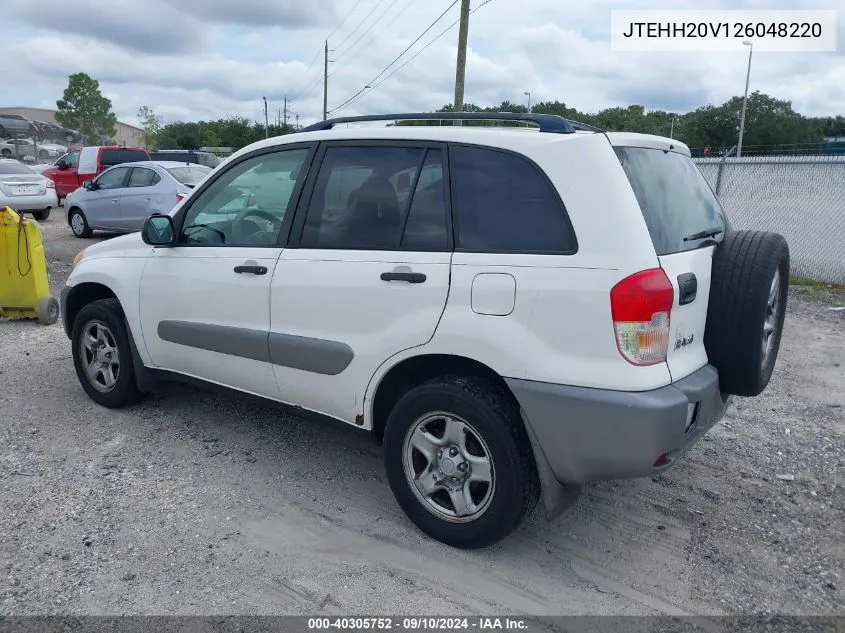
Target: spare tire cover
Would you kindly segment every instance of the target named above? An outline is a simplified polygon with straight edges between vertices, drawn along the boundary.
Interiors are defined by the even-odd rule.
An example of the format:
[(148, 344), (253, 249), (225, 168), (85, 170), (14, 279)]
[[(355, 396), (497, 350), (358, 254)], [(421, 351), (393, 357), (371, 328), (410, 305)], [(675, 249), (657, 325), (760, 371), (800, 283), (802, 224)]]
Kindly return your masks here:
[(784, 237), (776, 233), (760, 231), (729, 231), (714, 252), (707, 319), (704, 342), (709, 361), (719, 371), (721, 392), (750, 398), (759, 395), (769, 383), (777, 358), (781, 339), (788, 293), (790, 257), (788, 245)]

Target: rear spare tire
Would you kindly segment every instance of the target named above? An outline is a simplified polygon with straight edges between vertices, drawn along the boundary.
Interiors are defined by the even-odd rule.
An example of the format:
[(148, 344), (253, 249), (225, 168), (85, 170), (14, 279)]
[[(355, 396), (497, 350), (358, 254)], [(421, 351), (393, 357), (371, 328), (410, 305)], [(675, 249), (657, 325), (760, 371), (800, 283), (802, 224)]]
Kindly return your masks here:
[(731, 231), (714, 251), (707, 321), (704, 342), (709, 361), (719, 372), (722, 393), (748, 397), (758, 396), (766, 387), (772, 375), (779, 350), (787, 301), (790, 260), (788, 244), (782, 235), (761, 231)]

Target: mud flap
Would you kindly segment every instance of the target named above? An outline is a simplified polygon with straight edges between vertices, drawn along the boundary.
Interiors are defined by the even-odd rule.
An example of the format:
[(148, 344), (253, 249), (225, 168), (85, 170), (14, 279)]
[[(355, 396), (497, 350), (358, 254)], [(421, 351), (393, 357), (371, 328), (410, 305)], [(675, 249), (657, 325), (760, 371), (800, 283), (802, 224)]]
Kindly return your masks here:
[(129, 341), (132, 357), (133, 366), (137, 388), (143, 393), (149, 393), (153, 388), (156, 382), (147, 368), (143, 364), (136, 346), (133, 334), (128, 322), (124, 317), (124, 322)]
[(520, 414), (530, 441), (540, 481), (544, 508), (547, 520), (551, 521), (557, 518), (576, 501), (581, 491), (581, 487), (574, 484), (561, 484), (557, 479), (539, 442), (531, 424), (524, 410), (520, 407)]

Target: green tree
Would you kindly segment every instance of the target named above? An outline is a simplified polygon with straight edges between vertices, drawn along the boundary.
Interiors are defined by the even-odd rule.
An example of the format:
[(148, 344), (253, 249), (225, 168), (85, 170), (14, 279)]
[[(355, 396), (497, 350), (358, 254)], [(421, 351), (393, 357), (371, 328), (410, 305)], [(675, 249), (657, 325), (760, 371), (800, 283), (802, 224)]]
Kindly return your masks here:
[(56, 121), (62, 126), (79, 131), (86, 137), (86, 142), (95, 143), (102, 143), (113, 137), (115, 132), (116, 117), (112, 110), (112, 102), (101, 94), (99, 87), (99, 82), (85, 73), (77, 73), (69, 76), (68, 86), (63, 93), (63, 98), (57, 101)]
[(158, 136), (162, 128), (159, 118), (150, 107), (145, 105), (140, 107), (137, 114), (139, 120), (144, 131), (145, 144), (148, 149), (153, 150), (157, 147)]

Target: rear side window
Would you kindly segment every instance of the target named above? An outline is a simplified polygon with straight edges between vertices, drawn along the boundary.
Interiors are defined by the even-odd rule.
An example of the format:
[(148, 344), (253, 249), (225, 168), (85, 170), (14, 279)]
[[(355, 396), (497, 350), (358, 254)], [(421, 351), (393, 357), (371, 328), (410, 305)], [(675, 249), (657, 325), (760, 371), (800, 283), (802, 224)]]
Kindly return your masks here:
[(129, 162), (145, 161), (149, 159), (146, 153), (140, 150), (122, 149), (105, 149), (102, 154), (101, 163), (104, 166), (111, 166)]
[[(692, 250), (711, 237), (691, 238), (697, 233), (713, 230), (726, 231), (727, 221), (721, 206), (704, 178), (690, 158), (682, 154), (656, 149), (617, 147), (615, 149), (638, 201), (651, 237), (657, 255), (665, 255)], [(721, 234), (714, 239), (721, 240)]]
[(536, 166), (520, 156), (486, 148), (455, 146), (452, 151), (453, 191), (452, 198), (454, 211), (457, 215), (457, 246), (459, 250), (481, 252), (539, 253), (572, 254), (577, 250), (577, 244), (564, 207), (549, 182)]
[(128, 187), (146, 187), (155, 185), (161, 180), (160, 176), (152, 170), (144, 168), (134, 168), (129, 178)]

